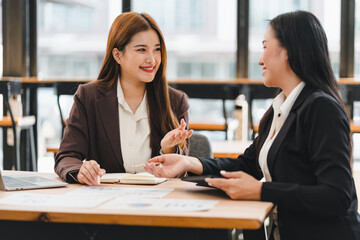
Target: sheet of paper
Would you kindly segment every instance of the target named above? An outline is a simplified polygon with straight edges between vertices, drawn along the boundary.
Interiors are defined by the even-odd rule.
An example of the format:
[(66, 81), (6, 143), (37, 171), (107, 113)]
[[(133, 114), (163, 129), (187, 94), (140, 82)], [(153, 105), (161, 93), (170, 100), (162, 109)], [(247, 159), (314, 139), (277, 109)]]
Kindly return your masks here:
[(203, 211), (208, 210), (214, 207), (218, 202), (217, 200), (202, 200), (180, 199), (130, 199), (116, 198), (100, 206), (100, 208), (105, 209), (115, 209), (134, 210), (138, 210), (142, 211), (146, 210), (159, 211)]
[(83, 186), (72, 191), (65, 194), (65, 195), (76, 196), (78, 195), (83, 196), (94, 196), (92, 195), (98, 196), (98, 195), (110, 197), (127, 198), (133, 199), (142, 198), (162, 198), (171, 192), (174, 188), (144, 188), (138, 187), (134, 188), (130, 187), (113, 187), (91, 186)]
[(11, 193), (11, 194), (0, 199), (0, 204), (9, 205), (35, 206), (55, 207), (74, 208), (93, 208), (112, 198), (108, 196), (92, 196), (90, 199), (86, 196), (71, 196), (66, 194), (62, 195), (58, 195), (30, 193)]

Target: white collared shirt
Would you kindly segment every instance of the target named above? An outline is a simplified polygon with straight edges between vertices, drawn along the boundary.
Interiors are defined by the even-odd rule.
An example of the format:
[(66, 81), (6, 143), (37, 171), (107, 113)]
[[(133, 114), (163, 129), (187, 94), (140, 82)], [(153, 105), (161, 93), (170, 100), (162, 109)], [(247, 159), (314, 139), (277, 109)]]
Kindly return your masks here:
[(125, 171), (131, 173), (141, 172), (146, 171), (141, 167), (136, 168), (133, 166), (141, 164), (147, 161), (151, 158), (150, 135), (150, 129), (147, 108), (146, 91), (140, 104), (135, 113), (134, 114), (125, 100), (122, 88), (119, 80), (117, 84), (117, 91), (119, 115), (120, 143), (124, 165)]
[(269, 133), (261, 149), (259, 156), (259, 164), (262, 171), (267, 182), (271, 182), (272, 180), (269, 170), (267, 162), (268, 154), (269, 150), (288, 116), (292, 107), (303, 88), (304, 88), (305, 84), (304, 82), (300, 82), (291, 92), (287, 98), (282, 91), (273, 101), (272, 108), (273, 106), (274, 114), (273, 119)]

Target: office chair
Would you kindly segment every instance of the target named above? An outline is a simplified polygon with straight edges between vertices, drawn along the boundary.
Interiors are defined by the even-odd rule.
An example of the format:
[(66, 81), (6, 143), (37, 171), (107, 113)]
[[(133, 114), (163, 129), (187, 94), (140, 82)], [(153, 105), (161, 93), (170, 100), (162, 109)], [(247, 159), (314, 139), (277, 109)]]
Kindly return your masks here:
[(276, 94), (277, 88), (268, 88), (261, 85), (255, 85), (250, 88), (247, 88), (245, 92), (246, 92), (246, 100), (247, 98), (249, 109), (248, 107), (249, 120), (249, 124), (252, 131), (251, 138), (252, 140), (255, 139), (255, 136), (258, 131), (258, 126), (254, 126), (252, 113), (253, 101), (253, 100), (260, 99), (272, 99), (274, 98)]
[(195, 132), (194, 132), (191, 137), (190, 140), (190, 147), (189, 156), (200, 157), (213, 157), (213, 155), (211, 145), (209, 140), (205, 135)]
[[(8, 133), (8, 145), (13, 146), (14, 152), (14, 158), (12, 161), (13, 168), (16, 170), (30, 170), (37, 171), (37, 162), (35, 148), (35, 142), (33, 128), (36, 122), (35, 116), (22, 116), (22, 106), (20, 98), (22, 91), (22, 85), (21, 81), (12, 80), (0, 83), (0, 93), (3, 94), (4, 106), (4, 110), (5, 110), (3, 118), (0, 121), (0, 127), (5, 129), (12, 128), (12, 136)], [(22, 130), (27, 130), (29, 134), (30, 147), (31, 155), (31, 161), (30, 166), (21, 166), (20, 153), (20, 138)], [(15, 104), (10, 104), (10, 102), (16, 102), (18, 98), (20, 100)]]
[(60, 118), (62, 129), (61, 137), (63, 137), (64, 132), (66, 125), (66, 120), (64, 117), (64, 116), (60, 102), (60, 98), (62, 95), (73, 96), (77, 90), (78, 86), (84, 82), (67, 82), (63, 81), (65, 82), (55, 82), (54, 85), (54, 90), (57, 97), (57, 103), (59, 111)]

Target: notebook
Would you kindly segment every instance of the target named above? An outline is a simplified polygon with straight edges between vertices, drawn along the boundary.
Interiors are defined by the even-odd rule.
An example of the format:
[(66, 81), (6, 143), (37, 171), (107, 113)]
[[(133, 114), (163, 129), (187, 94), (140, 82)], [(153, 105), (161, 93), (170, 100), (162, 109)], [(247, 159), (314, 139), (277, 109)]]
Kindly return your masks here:
[(21, 174), (21, 173), (14, 175), (9, 176), (5, 174), (3, 176), (0, 170), (0, 190), (7, 191), (19, 190), (28, 189), (49, 188), (59, 187), (63, 187), (67, 185), (67, 183), (60, 181), (49, 179), (42, 177), (34, 175), (26, 174)]
[(101, 183), (113, 183), (132, 184), (142, 184), (153, 185), (161, 183), (167, 180), (167, 178), (159, 178), (146, 172), (142, 172), (134, 174), (128, 173), (108, 173), (101, 177), (100, 180)]

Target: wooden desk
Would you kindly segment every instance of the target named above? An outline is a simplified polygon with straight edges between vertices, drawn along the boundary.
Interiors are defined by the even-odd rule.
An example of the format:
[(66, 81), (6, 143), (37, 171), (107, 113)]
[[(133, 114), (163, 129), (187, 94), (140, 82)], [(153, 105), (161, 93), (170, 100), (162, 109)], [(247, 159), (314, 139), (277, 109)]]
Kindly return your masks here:
[(46, 152), (49, 152), (54, 154), (54, 157), (56, 155), (59, 149), (59, 147), (49, 146), (51, 147), (47, 147), (46, 150)]
[[(4, 116), (1, 120), (0, 118), (0, 122), (1, 126), (11, 127), (12, 125), (12, 121), (10, 116)], [(18, 124), (18, 119), (15, 119), (15, 123)]]
[[(21, 118), (14, 118), (15, 122), (16, 125), (25, 126), (29, 125), (34, 125), (35, 123), (35, 118), (33, 117), (25, 117)], [(2, 120), (1, 118), (0, 121), (0, 125), (3, 127), (11, 127), (12, 125), (12, 121), (10, 116), (3, 116)]]
[(214, 158), (237, 158), (240, 154), (244, 153), (245, 149), (251, 145), (252, 141), (243, 142), (241, 141), (211, 141), (212, 150), (213, 152)]
[(207, 123), (206, 123), (189, 123), (189, 129), (198, 130), (218, 131), (226, 131), (227, 129), (227, 128), (226, 124)]
[(355, 125), (353, 121), (350, 121), (350, 128), (352, 133), (360, 133), (360, 125), (355, 124), (357, 125)]
[[(147, 188), (175, 188), (166, 198), (197, 199), (218, 200), (219, 202), (215, 207), (207, 211), (182, 212), (176, 211), (171, 212), (157, 211), (138, 211), (106, 209), (95, 208), (89, 209), (56, 208), (52, 207), (36, 207), (0, 205), (0, 220), (32, 222), (35, 221), (57, 223), (88, 224), (105, 224), (118, 225), (170, 227), (202, 228), (221, 229), (230, 229), (234, 228), (251, 229), (257, 229), (261, 227), (264, 221), (273, 208), (273, 204), (268, 202), (252, 201), (240, 201), (232, 200), (220, 190), (209, 188), (195, 186), (195, 183), (184, 182), (179, 179), (170, 179), (169, 181), (155, 186), (140, 186)], [(78, 184), (71, 184), (67, 187), (61, 188), (34, 190), (30, 193), (63, 194), (82, 186)], [(102, 184), (102, 186), (121, 187), (134, 187), (135, 185)], [(41, 176), (52, 178), (58, 178), (55, 174), (47, 173), (35, 173)], [(0, 192), (0, 197), (8, 196), (10, 192)], [(5, 172), (15, 174), (16, 172), (7, 171)]]

